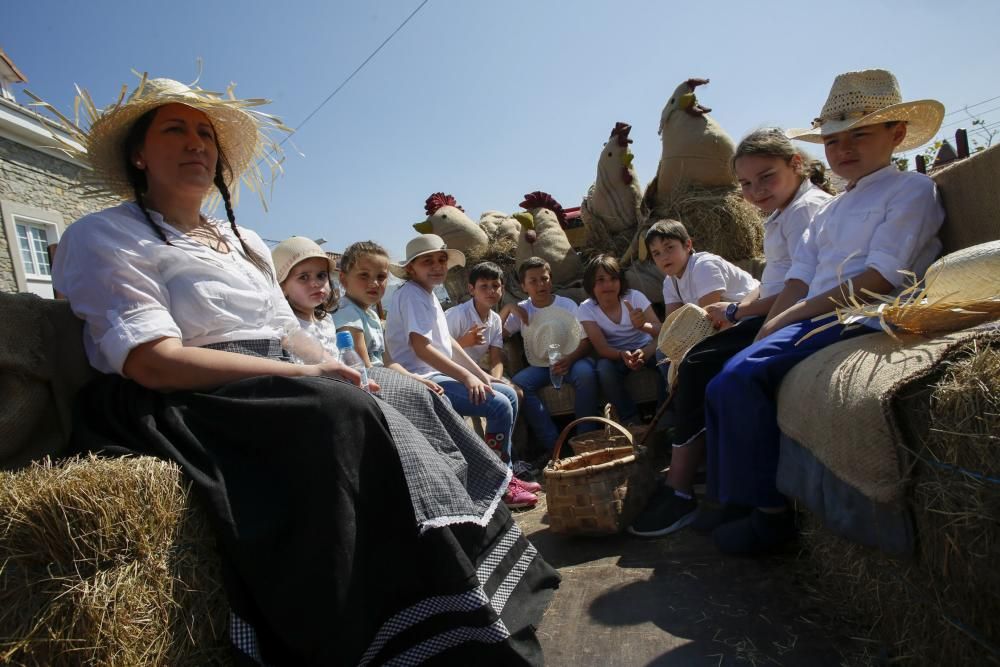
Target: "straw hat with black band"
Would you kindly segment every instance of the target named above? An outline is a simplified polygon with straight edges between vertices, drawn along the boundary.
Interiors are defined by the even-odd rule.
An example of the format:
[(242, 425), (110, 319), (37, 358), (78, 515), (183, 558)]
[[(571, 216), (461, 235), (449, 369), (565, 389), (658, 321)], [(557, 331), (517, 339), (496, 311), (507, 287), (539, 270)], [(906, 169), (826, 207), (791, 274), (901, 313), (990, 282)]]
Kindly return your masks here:
[(207, 91), (194, 84), (188, 85), (166, 78), (150, 78), (143, 72), (136, 88), (126, 97), (128, 86), (123, 84), (117, 101), (101, 110), (97, 108), (86, 90), (79, 89), (76, 105), (86, 114), (90, 126), (86, 129), (81, 128), (79, 116), (72, 121), (29, 91), (24, 91), (58, 119), (71, 141), (54, 134), (52, 138), (59, 143), (58, 148), (90, 166), (93, 170), (86, 175), (89, 194), (103, 194), (109, 192), (126, 200), (134, 199), (134, 190), (128, 176), (124, 150), (124, 142), (133, 124), (144, 114), (163, 105), (179, 103), (203, 112), (211, 122), (219, 145), (229, 164), (231, 173), (224, 175), (235, 200), (238, 195), (237, 183), (241, 181), (260, 196), (263, 202), (265, 180), (262, 166), (270, 167), (270, 181), (280, 169), (282, 151), (271, 135), (272, 131), (292, 132), (277, 117), (257, 111), (252, 108), (269, 103), (267, 99), (239, 99), (235, 97), (233, 84), (223, 93)]
[(859, 127), (894, 121), (905, 122), (907, 126), (906, 136), (894, 152), (904, 152), (920, 146), (932, 139), (939, 129), (944, 116), (944, 107), (939, 101), (928, 99), (903, 103), (898, 82), (891, 72), (881, 69), (871, 69), (844, 73), (837, 76), (819, 116), (808, 129), (790, 129), (785, 133), (789, 138), (816, 143), (823, 143), (825, 137)]

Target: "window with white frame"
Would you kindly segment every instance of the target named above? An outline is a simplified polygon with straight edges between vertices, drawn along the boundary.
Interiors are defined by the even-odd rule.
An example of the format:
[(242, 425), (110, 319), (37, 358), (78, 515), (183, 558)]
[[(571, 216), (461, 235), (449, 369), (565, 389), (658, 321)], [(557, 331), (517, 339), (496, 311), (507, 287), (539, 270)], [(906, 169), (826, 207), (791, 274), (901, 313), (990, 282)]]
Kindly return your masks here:
[(25, 276), (29, 278), (38, 278), (45, 279), (51, 277), (51, 270), (48, 253), (49, 240), (47, 227), (48, 225), (19, 216), (15, 216), (15, 226), (20, 253)]

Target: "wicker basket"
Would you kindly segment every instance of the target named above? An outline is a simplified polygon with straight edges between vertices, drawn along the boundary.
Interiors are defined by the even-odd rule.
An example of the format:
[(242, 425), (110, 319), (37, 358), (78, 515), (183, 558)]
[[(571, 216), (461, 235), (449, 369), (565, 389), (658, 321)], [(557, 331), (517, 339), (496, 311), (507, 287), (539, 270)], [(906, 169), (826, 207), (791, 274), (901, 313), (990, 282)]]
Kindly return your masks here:
[[(551, 530), (557, 534), (604, 535), (617, 533), (632, 522), (648, 501), (655, 484), (653, 471), (649, 462), (646, 448), (634, 445), (631, 433), (616, 423), (601, 417), (584, 417), (569, 424), (562, 432), (556, 443), (552, 460), (544, 471), (547, 504)], [(627, 446), (606, 448), (558, 460), (559, 452), (576, 424), (587, 421), (597, 421), (620, 431)]]
[[(648, 425), (635, 425), (623, 426), (617, 423), (610, 404), (605, 407), (604, 421), (605, 425), (604, 429), (585, 432), (572, 437), (568, 441), (575, 455), (616, 447), (630, 447), (633, 442), (642, 442), (645, 434), (648, 429)], [(623, 433), (622, 429), (627, 429), (632, 438)]]

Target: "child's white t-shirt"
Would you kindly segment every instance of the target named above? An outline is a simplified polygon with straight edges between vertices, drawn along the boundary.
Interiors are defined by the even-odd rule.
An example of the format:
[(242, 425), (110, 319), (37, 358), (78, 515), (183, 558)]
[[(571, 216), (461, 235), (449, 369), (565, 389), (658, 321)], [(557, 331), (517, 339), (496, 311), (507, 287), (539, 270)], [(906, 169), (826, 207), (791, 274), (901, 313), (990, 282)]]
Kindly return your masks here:
[(689, 258), (683, 274), (679, 279), (667, 275), (663, 284), (664, 305), (679, 303), (690, 303), (697, 304), (702, 297), (716, 291), (722, 291), (722, 301), (738, 302), (760, 284), (749, 273), (718, 256), (707, 252), (695, 252)]
[(386, 323), (386, 346), (392, 361), (398, 363), (413, 374), (427, 377), (440, 372), (419, 358), (409, 342), (409, 333), (416, 333), (424, 337), (438, 350), (448, 358), (452, 358), (452, 342), (444, 312), (436, 296), (412, 280), (407, 282), (395, 292), (391, 301)]
[[(578, 314), (578, 305), (571, 299), (567, 297), (559, 295), (555, 295), (554, 300), (549, 306), (543, 307), (534, 306), (529, 298), (517, 304), (526, 311), (530, 323), (536, 312), (537, 313), (549, 307), (559, 307), (569, 312), (576, 318)], [(503, 327), (510, 335), (521, 331), (523, 326), (521, 319), (516, 313), (511, 312), (503, 323)]]
[(621, 304), (621, 319), (617, 322), (612, 322), (600, 307), (594, 299), (588, 298), (578, 308), (577, 317), (580, 322), (590, 321), (595, 322), (602, 331), (608, 344), (613, 348), (621, 350), (634, 350), (645, 346), (653, 339), (650, 335), (633, 327), (628, 308), (623, 304), (626, 299), (632, 306), (643, 311), (650, 306), (650, 302), (645, 295), (638, 291), (629, 289), (623, 296)]
[(327, 353), (331, 354), (335, 358), (339, 358), (339, 352), (336, 342), (336, 328), (329, 315), (327, 317), (314, 321), (306, 320), (297, 316), (300, 325), (303, 330), (319, 342)]
[(772, 213), (764, 222), (764, 251), (766, 263), (760, 279), (760, 298), (767, 298), (778, 294), (783, 290), (787, 274), (792, 265), (794, 255), (804, 238), (806, 231), (817, 212), (831, 200), (832, 196), (805, 179), (792, 200), (783, 210)]
[(450, 334), (453, 338), (458, 339), (475, 324), (486, 325), (484, 343), (463, 348), (465, 352), (475, 361), (480, 364), (490, 347), (503, 348), (502, 325), (499, 314), (491, 310), (484, 322), (480, 317), (475, 307), (474, 299), (470, 299), (445, 311), (445, 315)]

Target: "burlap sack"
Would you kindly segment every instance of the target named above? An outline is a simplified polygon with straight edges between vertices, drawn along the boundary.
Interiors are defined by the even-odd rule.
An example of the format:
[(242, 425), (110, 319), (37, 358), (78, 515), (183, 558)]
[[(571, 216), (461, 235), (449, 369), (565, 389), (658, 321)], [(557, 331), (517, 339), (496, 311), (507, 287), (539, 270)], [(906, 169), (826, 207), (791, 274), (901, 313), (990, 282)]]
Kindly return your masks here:
[(663, 288), (664, 274), (650, 260), (638, 262), (632, 262), (625, 270), (625, 275), (629, 288), (639, 290), (653, 303), (663, 303)]
[(536, 208), (529, 210), (534, 218), (535, 239), (533, 243), (528, 240), (527, 230), (522, 230), (519, 238), (516, 256), (516, 265), (533, 256), (541, 257), (550, 264), (553, 283), (557, 285), (569, 285), (582, 277), (582, 264), (578, 255), (571, 245), (554, 212), (545, 208)]
[(932, 178), (937, 184), (948, 215), (939, 235), (942, 241), (944, 254), (1000, 238), (1000, 190), (997, 186), (1000, 172), (1000, 144), (933, 173)]
[(507, 214), (500, 211), (490, 210), (484, 212), (480, 215), (479, 224), (481, 228), (485, 231), (488, 236), (491, 236), (496, 233), (500, 223), (507, 218)]
[(928, 375), (962, 343), (976, 337), (1000, 338), (1000, 327), (994, 322), (931, 339), (912, 336), (896, 341), (881, 332), (834, 344), (816, 353), (795, 367), (786, 377), (781, 386), (778, 399), (778, 419), (781, 430), (807, 450), (838, 478), (876, 502), (889, 503), (901, 500), (905, 483), (900, 447), (904, 446), (903, 433), (891, 406), (898, 393), (916, 379)]
[(694, 93), (695, 86), (708, 81), (691, 79), (680, 84), (669, 99), (661, 114), (660, 132), (662, 144), (662, 151), (656, 182), (656, 196), (660, 202), (665, 203), (669, 201), (675, 188), (682, 183), (687, 186), (718, 187), (736, 184), (730, 165), (735, 152), (735, 143), (715, 120), (708, 115), (698, 103)]
[(0, 294), (0, 469), (15, 469), (48, 455), (57, 455), (65, 450), (71, 428), (72, 403), (77, 392), (93, 375), (83, 349), (82, 322), (73, 315), (67, 302), (42, 299), (32, 294)]

